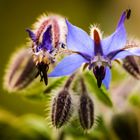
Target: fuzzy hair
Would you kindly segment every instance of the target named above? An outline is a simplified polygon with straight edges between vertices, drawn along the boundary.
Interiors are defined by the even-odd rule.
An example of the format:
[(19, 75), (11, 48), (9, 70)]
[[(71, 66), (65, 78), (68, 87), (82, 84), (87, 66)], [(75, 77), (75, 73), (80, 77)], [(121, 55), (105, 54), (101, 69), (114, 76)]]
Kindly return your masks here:
[(90, 25), (90, 35), (93, 40), (94, 40), (94, 33), (93, 35), (94, 30), (98, 30), (97, 31), (99, 34), (100, 39), (102, 39), (103, 31), (102, 33), (98, 25)]

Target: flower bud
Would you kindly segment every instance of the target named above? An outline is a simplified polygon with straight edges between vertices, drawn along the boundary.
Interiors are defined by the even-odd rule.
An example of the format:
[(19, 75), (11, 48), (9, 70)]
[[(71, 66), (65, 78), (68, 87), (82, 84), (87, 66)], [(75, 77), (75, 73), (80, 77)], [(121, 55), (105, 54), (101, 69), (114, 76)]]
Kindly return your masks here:
[(71, 97), (67, 89), (65, 89), (61, 91), (57, 96), (57, 97), (54, 98), (52, 106), (52, 116), (51, 114), (52, 119), (52, 123), (54, 127), (59, 128), (65, 124), (66, 124), (66, 123), (69, 119), (71, 115), (72, 109), (72, 102)]
[(90, 98), (89, 96), (83, 95), (80, 97), (80, 101), (79, 114), (80, 123), (83, 129), (89, 129), (93, 126), (94, 120), (94, 106), (93, 102)]
[(135, 78), (138, 79), (140, 79), (140, 73), (139, 62), (140, 60), (138, 56), (127, 56), (123, 61), (123, 68), (130, 74)]
[(36, 68), (35, 64), (33, 63), (31, 54), (28, 52), (29, 50), (23, 48), (18, 51), (16, 51), (16, 52), (12, 57), (9, 64), (8, 64), (4, 78), (4, 88), (9, 91), (14, 91), (22, 89), (26, 87), (33, 81), (36, 76), (38, 72), (38, 70)]
[(79, 117), (80, 123), (83, 129), (89, 129), (93, 126), (94, 120), (94, 105), (92, 100), (89, 96), (87, 92), (86, 86), (85, 85), (83, 79), (81, 79), (82, 93), (80, 98), (79, 113)]

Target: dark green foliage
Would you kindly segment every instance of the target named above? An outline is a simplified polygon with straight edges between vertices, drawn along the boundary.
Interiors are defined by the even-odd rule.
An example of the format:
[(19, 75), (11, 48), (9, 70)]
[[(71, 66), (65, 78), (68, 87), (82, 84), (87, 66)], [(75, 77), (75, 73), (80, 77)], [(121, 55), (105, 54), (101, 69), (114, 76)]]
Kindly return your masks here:
[(118, 114), (114, 115), (112, 119), (112, 127), (116, 134), (119, 138), (121, 140), (138, 140), (140, 139), (139, 134), (138, 122), (136, 117), (135, 114), (128, 112), (129, 113), (125, 112), (127, 113)]

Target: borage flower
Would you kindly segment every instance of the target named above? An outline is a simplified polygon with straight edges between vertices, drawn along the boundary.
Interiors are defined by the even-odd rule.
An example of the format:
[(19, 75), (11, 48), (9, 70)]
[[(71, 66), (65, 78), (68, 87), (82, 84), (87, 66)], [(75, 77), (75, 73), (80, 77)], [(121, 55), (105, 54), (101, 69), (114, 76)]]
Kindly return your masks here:
[(65, 47), (67, 30), (67, 26), (65, 20), (65, 18), (55, 15), (48, 16), (44, 15), (45, 16), (42, 16), (34, 26), (34, 30), (32, 32), (30, 29), (26, 29), (29, 34), (29, 36), (32, 41), (32, 45), (33, 59), (38, 69), (38, 76), (39, 74), (41, 78), (41, 82), (43, 79), (44, 81), (47, 86), (48, 80), (47, 74), (49, 67), (49, 65), (55, 62), (55, 56), (58, 52), (60, 49)]
[(111, 71), (110, 73), (111, 65), (111, 61), (112, 61), (119, 58), (124, 58), (129, 55), (140, 55), (140, 48), (127, 46), (125, 47), (127, 39), (126, 31), (124, 25), (125, 20), (129, 18), (130, 14), (130, 9), (125, 11), (124, 11), (122, 15), (115, 31), (113, 34), (106, 38), (102, 39), (99, 29), (97, 27), (93, 27), (91, 30), (91, 35), (92, 39), (88, 36), (86, 32), (85, 32), (79, 28), (70, 24), (66, 19), (67, 27), (68, 25), (67, 45), (68, 49), (73, 51), (73, 54), (64, 58), (55, 68), (49, 75), (49, 76), (53, 77), (69, 75), (75, 71), (84, 63), (88, 64), (88, 68), (93, 71), (94, 74), (97, 80), (97, 83), (98, 87), (101, 87), (102, 81), (108, 90), (111, 77)]

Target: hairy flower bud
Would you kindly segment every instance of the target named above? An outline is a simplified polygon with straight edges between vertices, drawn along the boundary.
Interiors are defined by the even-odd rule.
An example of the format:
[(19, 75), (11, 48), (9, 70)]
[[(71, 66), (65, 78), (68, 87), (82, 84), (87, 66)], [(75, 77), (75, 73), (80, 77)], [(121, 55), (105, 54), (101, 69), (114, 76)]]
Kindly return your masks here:
[(89, 96), (83, 95), (80, 97), (80, 102), (79, 115), (80, 123), (84, 130), (85, 129), (89, 129), (93, 126), (94, 120), (94, 106), (93, 102), (90, 98)]
[(80, 123), (83, 129), (89, 129), (93, 126), (94, 120), (94, 105), (92, 100), (89, 96), (86, 89), (83, 79), (81, 79), (82, 93), (80, 99), (79, 111), (79, 115)]
[(140, 58), (137, 56), (127, 56), (123, 61), (123, 68), (130, 74), (135, 78), (138, 79), (140, 79), (140, 70), (139, 66)]
[(36, 68), (34, 63), (33, 62), (31, 54), (30, 55), (29, 50), (22, 48), (24, 49), (21, 49), (14, 54), (10, 61), (9, 65), (7, 67), (6, 72), (4, 78), (4, 88), (9, 91), (13, 91), (22, 89), (29, 85), (34, 79), (36, 76), (38, 72), (38, 70)]
[(52, 119), (52, 123), (54, 127), (59, 128), (65, 124), (69, 119), (71, 115), (72, 109), (72, 102), (71, 97), (67, 89), (65, 89), (61, 91), (57, 96), (57, 97), (54, 98), (52, 106), (52, 116), (51, 114)]

